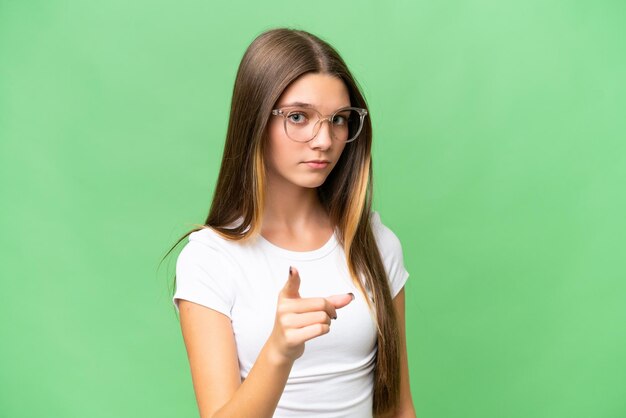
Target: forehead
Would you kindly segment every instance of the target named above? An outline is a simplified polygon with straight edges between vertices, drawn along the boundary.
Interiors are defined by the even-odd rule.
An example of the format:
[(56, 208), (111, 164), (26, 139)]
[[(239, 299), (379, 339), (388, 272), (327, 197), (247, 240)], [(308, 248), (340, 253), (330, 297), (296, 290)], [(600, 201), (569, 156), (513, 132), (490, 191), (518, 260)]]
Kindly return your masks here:
[(310, 73), (302, 75), (298, 78), (287, 87), (277, 102), (277, 107), (282, 107), (296, 103), (304, 103), (309, 104), (316, 109), (322, 112), (332, 112), (337, 109), (351, 105), (348, 90), (344, 82), (340, 78), (327, 74)]

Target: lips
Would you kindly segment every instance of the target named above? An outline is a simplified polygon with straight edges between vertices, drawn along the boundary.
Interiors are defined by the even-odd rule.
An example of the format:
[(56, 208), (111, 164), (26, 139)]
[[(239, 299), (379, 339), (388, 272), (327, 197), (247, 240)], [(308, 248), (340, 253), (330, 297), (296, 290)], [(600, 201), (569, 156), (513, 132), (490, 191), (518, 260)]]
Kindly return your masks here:
[(323, 169), (327, 167), (330, 163), (328, 160), (310, 160), (304, 162), (307, 166), (313, 169)]

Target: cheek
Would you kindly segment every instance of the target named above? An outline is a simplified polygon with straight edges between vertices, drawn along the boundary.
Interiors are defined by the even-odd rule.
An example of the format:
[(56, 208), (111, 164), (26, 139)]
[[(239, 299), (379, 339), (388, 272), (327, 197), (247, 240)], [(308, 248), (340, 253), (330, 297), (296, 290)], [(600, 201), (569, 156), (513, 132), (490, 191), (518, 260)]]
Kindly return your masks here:
[(268, 125), (268, 134), (269, 138), (276, 138), (282, 136), (284, 133), (283, 123), (278, 121), (279, 120), (274, 120), (273, 122)]
[(344, 144), (338, 144), (336, 148), (335, 149), (335, 159), (337, 160), (340, 158), (344, 151), (346, 146), (345, 142)]
[(277, 124), (271, 124), (268, 128), (267, 144), (265, 158), (271, 169), (276, 169), (285, 164), (289, 160), (289, 156), (294, 151), (290, 149), (291, 141), (285, 135), (282, 124), (275, 123)]
[(264, 139), (266, 146), (265, 146), (267, 154), (271, 155), (273, 150), (276, 146), (276, 138), (278, 134), (277, 125), (276, 123), (269, 123), (266, 129), (266, 134)]
[(280, 152), (281, 148), (285, 148), (286, 139), (283, 126), (281, 123), (271, 123), (268, 128), (268, 134), (267, 141), (268, 149), (272, 150), (272, 152)]

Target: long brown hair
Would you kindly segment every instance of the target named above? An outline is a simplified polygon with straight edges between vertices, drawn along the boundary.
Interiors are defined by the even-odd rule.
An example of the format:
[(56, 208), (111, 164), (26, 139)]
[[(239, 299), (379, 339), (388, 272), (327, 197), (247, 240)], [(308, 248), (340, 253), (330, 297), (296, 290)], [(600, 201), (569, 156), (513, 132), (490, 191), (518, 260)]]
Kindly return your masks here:
[[(343, 81), (349, 92), (351, 106), (367, 108), (367, 103), (344, 61), (332, 46), (314, 35), (301, 30), (278, 28), (261, 33), (248, 47), (239, 66), (233, 92), (229, 122), (221, 166), (210, 211), (204, 225), (183, 235), (165, 257), (190, 233), (209, 226), (228, 240), (245, 240), (259, 234), (264, 207), (266, 130), (271, 111), (284, 90), (296, 79), (306, 73), (322, 73), (337, 77)], [(358, 139), (347, 144), (338, 162), (318, 191), (319, 198), (338, 233), (338, 240), (344, 249), (350, 274), (356, 286), (363, 294), (375, 321), (378, 334), (374, 384), (373, 410), (377, 415), (394, 410), (399, 403), (400, 373), (399, 331), (387, 277), (370, 223), (372, 194), (372, 168), (371, 153), (372, 131), (370, 116), (367, 116)]]

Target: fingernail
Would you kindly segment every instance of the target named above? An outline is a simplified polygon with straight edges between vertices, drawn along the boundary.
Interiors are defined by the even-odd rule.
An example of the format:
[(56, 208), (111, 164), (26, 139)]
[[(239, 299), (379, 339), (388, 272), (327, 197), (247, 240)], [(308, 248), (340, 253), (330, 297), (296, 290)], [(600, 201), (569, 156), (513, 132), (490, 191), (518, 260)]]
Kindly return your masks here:
[(333, 320), (336, 320), (337, 318), (337, 316), (332, 317)]
[(355, 295), (351, 292), (349, 293), (348, 293), (352, 298), (353, 301), (355, 299)]
[(292, 272), (292, 268), (290, 265), (289, 270), (289, 274), (291, 277)]

